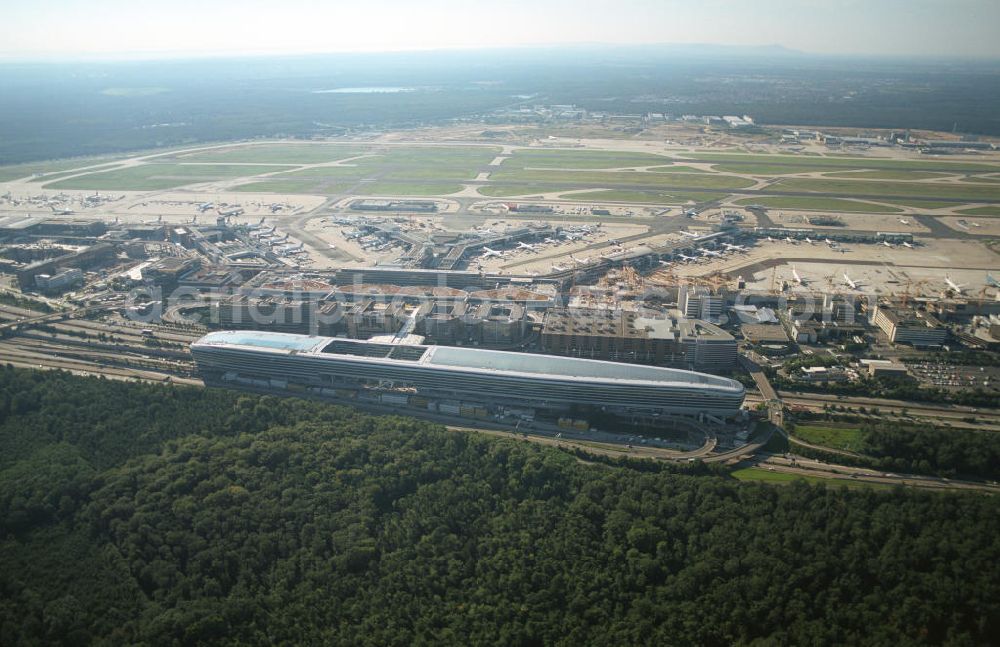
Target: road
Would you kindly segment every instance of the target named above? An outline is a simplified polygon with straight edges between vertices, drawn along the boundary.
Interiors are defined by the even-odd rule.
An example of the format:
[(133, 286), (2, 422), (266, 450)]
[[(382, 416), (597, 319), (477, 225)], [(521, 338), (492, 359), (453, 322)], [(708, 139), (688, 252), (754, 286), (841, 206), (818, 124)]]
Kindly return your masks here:
[(772, 471), (849, 482), (865, 482), (886, 485), (902, 485), (942, 490), (974, 490), (1000, 494), (1000, 485), (989, 483), (966, 481), (937, 477), (908, 474), (900, 474), (876, 471), (869, 468), (859, 468), (825, 463), (821, 461), (803, 458), (766, 455), (751, 462), (756, 465)]

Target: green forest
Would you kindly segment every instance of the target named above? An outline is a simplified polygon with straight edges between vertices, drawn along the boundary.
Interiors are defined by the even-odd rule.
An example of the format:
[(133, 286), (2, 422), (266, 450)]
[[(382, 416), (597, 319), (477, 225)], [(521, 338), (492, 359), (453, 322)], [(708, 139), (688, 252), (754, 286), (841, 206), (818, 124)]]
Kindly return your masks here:
[(402, 417), (378, 417), (310, 401), (175, 386), (140, 384), (8, 368), (0, 372), (0, 645), (143, 644), (483, 645), (991, 644), (1000, 633), (1000, 504), (992, 496), (904, 490), (856, 490), (797, 482), (784, 486), (744, 483), (703, 466), (672, 468), (645, 463), (600, 464), (518, 440), (481, 437)]

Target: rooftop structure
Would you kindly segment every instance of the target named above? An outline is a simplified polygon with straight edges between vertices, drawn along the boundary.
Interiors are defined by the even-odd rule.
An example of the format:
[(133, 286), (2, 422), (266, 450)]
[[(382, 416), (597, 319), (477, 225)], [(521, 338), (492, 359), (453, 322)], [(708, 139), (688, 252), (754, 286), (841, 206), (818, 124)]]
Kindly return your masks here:
[(930, 313), (907, 309), (895, 309), (880, 305), (873, 310), (872, 322), (884, 331), (892, 343), (907, 343), (917, 347), (935, 347), (943, 345), (948, 336), (948, 329)]
[(596, 359), (682, 367), (698, 370), (729, 371), (736, 365), (736, 345), (733, 337), (716, 326), (700, 320), (678, 319), (656, 311), (566, 308), (549, 310), (545, 316), (541, 336), (541, 349), (548, 353)]
[(697, 415), (704, 413), (722, 417), (736, 415), (744, 400), (744, 387), (735, 380), (682, 370), (592, 360), (468, 348), (372, 343), (363, 341), (254, 331), (212, 332), (191, 345), (191, 351), (206, 382), (220, 384), (248, 383), (261, 387), (285, 389), (294, 387), (319, 392), (323, 389), (406, 390), (430, 397), (461, 398), (489, 404), (511, 404), (554, 410), (588, 407), (610, 411)]

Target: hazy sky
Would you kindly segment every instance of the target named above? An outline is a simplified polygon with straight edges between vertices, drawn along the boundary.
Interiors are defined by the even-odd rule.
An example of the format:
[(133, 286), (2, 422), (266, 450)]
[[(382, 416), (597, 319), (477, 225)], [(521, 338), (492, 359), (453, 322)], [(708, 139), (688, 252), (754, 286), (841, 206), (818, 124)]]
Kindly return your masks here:
[(494, 47), (572, 43), (710, 43), (744, 45), (777, 44), (808, 52), (837, 54), (948, 55), (1000, 58), (1000, 0), (349, 0), (9, 0), (0, 15), (0, 56), (21, 58), (60, 57), (79, 55), (125, 58), (138, 54), (296, 53)]

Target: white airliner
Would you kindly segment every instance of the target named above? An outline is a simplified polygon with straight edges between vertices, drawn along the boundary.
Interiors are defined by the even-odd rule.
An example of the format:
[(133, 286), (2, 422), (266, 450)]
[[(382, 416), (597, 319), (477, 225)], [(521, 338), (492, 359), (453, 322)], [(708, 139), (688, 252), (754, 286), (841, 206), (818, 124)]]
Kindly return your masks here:
[(304, 243), (300, 243), (297, 245), (289, 245), (284, 247), (279, 250), (279, 253), (283, 255), (291, 255), (300, 252), (304, 251)]
[(669, 267), (671, 264), (670, 262), (661, 260), (659, 261), (658, 261), (661, 266), (665, 267)]
[(796, 241), (790, 237), (785, 237), (784, 241), (793, 244), (797, 244), (797, 241)]
[(679, 232), (679, 233), (685, 236), (693, 238), (698, 238), (702, 235), (700, 234), (691, 232), (684, 230), (683, 230)]
[(791, 268), (792, 276), (796, 283), (800, 285), (804, 285), (806, 283), (803, 279), (798, 273), (793, 264)]
[(482, 258), (502, 258), (504, 255), (504, 251), (494, 250), (484, 246), (483, 251)]
[(901, 224), (908, 225), (909, 223), (910, 222), (906, 219), (900, 218), (899, 221)]
[(705, 255), (715, 257), (721, 257), (723, 254), (720, 252), (713, 250), (703, 249), (705, 250), (701, 250), (702, 254)]
[(855, 290), (859, 288), (859, 284), (855, 281), (850, 278), (846, 272), (843, 275), (845, 282), (850, 288)]
[(836, 247), (836, 242), (828, 238), (827, 238), (823, 241), (831, 247)]
[(912, 249), (914, 248), (914, 245), (908, 242), (905, 241), (901, 244), (905, 247)]
[(816, 243), (811, 238), (807, 237), (804, 238), (805, 242), (811, 245)]
[(889, 241), (883, 239), (882, 244), (883, 245), (891, 249), (895, 248), (894, 247)]
[(580, 258), (576, 258), (571, 255), (570, 259), (578, 264), (582, 265), (586, 264), (590, 261), (590, 257)]
[(560, 241), (556, 240), (557, 239), (549, 238), (548, 237), (544, 239), (544, 242), (550, 244), (559, 244)]
[(518, 248), (533, 252), (536, 251), (535, 245), (522, 242), (518, 242)]
[(945, 281), (949, 288), (950, 288), (960, 295), (963, 294), (964, 286), (955, 283), (950, 277), (946, 276)]
[(695, 262), (699, 259), (696, 257), (688, 256), (681, 253), (677, 254), (678, 257), (679, 258), (686, 262)]
[(561, 272), (566, 270), (570, 268), (558, 265), (552, 265), (552, 270), (556, 272)]

